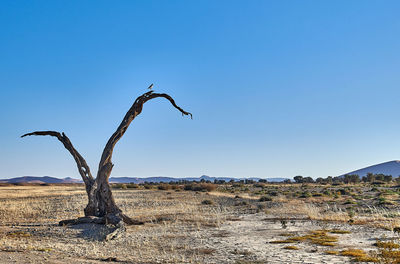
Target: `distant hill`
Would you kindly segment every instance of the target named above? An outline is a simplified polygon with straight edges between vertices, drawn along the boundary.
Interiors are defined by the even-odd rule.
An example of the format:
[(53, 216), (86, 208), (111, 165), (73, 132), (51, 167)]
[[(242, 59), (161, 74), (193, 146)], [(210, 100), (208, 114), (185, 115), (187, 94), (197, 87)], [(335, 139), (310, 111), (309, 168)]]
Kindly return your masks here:
[(22, 176), (24, 177), (19, 177), (8, 179), (0, 179), (0, 183), (40, 183), (38, 184), (45, 183), (78, 183), (82, 181), (68, 177), (63, 179), (47, 176)]
[(394, 177), (399, 177), (400, 175), (400, 161), (398, 160), (394, 160), (392, 161), (386, 162), (370, 166), (341, 175), (342, 176), (346, 175), (347, 174), (356, 174), (362, 177), (367, 175), (367, 173), (379, 174), (381, 173), (387, 175), (391, 175)]
[[(223, 180), (227, 182), (231, 180), (238, 181), (247, 179), (257, 181), (261, 179), (262, 178), (243, 178), (221, 177), (212, 177), (205, 175), (204, 175), (200, 177), (184, 178), (161, 177), (147, 177), (143, 178), (135, 177), (110, 177), (109, 181), (112, 183), (137, 183), (151, 182), (158, 183), (162, 182), (179, 181), (184, 181), (182, 180), (191, 181), (199, 181), (204, 180), (206, 181)], [(265, 179), (269, 182), (282, 182), (288, 178), (267, 178)]]
[[(147, 182), (159, 183), (162, 182), (167, 183), (173, 181), (184, 181), (182, 180), (191, 181), (199, 181), (203, 180), (208, 181), (220, 180), (224, 180), (227, 182), (231, 180), (238, 181), (248, 179), (257, 181), (261, 178), (242, 178), (220, 177), (212, 177), (204, 175), (200, 177), (188, 178), (159, 177), (146, 177), (142, 178), (138, 177), (110, 177), (109, 182), (112, 183), (138, 183), (136, 184)], [(38, 184), (46, 183), (50, 184), (59, 183), (65, 184), (66, 183), (82, 183), (82, 180), (74, 179), (69, 177), (61, 179), (59, 178), (47, 176), (24, 176), (8, 179), (0, 179), (0, 183), (40, 183)], [(267, 178), (266, 180), (269, 182), (282, 182), (287, 178)]]

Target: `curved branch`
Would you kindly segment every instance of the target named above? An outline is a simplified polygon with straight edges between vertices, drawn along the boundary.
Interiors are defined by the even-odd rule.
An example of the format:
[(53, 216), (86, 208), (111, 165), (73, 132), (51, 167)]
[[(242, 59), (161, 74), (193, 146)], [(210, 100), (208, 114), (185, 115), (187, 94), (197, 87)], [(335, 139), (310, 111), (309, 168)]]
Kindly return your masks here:
[(93, 184), (94, 180), (90, 171), (90, 169), (85, 160), (78, 152), (73, 146), (71, 142), (67, 136), (64, 133), (60, 134), (59, 132), (55, 131), (36, 131), (34, 132), (25, 134), (21, 136), (21, 138), (34, 135), (37, 136), (52, 136), (57, 138), (71, 154), (76, 162), (79, 172), (86, 186), (86, 189), (89, 190)]
[[(143, 108), (144, 103), (150, 100), (155, 98), (162, 97), (166, 99), (177, 109), (184, 115), (189, 115), (192, 119), (192, 114), (183, 110), (182, 108), (177, 105), (172, 97), (167, 94), (163, 93), (154, 93), (152, 90), (138, 97), (133, 104), (126, 114), (121, 123), (117, 129), (110, 138), (107, 143), (103, 151), (101, 159), (99, 164), (99, 168), (98, 172), (100, 172), (108, 167), (112, 164), (111, 160), (114, 147), (124, 134), (132, 121), (140, 114)], [(96, 181), (105, 179), (99, 179), (99, 176), (108, 178), (109, 174), (98, 174), (98, 178), (97, 176)]]

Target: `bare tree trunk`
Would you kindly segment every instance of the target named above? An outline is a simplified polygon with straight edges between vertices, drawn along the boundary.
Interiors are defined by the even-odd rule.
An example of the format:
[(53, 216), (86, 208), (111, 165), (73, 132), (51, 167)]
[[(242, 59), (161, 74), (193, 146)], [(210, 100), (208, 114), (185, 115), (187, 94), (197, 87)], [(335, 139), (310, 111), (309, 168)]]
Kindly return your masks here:
[(92, 216), (96, 215), (96, 207), (94, 197), (92, 193), (94, 189), (95, 181), (90, 171), (90, 169), (85, 160), (73, 146), (69, 139), (64, 133), (60, 133), (55, 131), (37, 131), (30, 133), (24, 134), (22, 137), (34, 135), (44, 136), (47, 135), (56, 137), (59, 141), (63, 143), (64, 147), (68, 150), (73, 157), (77, 165), (78, 170), (81, 176), (84, 183), (85, 183), (85, 187), (88, 197), (88, 204), (84, 211), (86, 216)]
[(61, 221), (60, 224), (79, 223), (85, 223), (89, 222), (98, 223), (108, 223), (123, 227), (123, 223), (130, 224), (138, 223), (122, 213), (121, 209), (117, 205), (113, 197), (109, 181), (113, 165), (111, 160), (114, 147), (124, 134), (132, 121), (141, 113), (144, 103), (155, 98), (162, 97), (166, 99), (177, 109), (184, 115), (189, 115), (192, 117), (191, 113), (185, 111), (176, 104), (172, 97), (166, 94), (154, 93), (152, 90), (138, 97), (126, 114), (120, 125), (110, 138), (107, 143), (104, 149), (100, 160), (96, 180), (92, 176), (89, 167), (84, 159), (73, 146), (70, 140), (65, 134), (54, 131), (37, 131), (23, 135), (22, 137), (34, 135), (39, 135), (43, 136), (47, 135), (56, 137), (72, 155), (76, 162), (80, 174), (85, 185), (88, 198), (88, 203), (84, 211), (86, 217), (75, 220), (69, 220)]

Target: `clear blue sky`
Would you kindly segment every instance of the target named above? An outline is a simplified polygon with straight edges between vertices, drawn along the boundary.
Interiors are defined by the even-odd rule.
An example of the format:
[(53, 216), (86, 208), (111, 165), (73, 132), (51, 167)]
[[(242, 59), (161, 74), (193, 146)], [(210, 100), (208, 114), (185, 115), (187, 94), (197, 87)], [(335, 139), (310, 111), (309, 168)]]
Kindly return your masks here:
[(28, 175), (49, 175), (59, 177), (79, 177), (74, 161), (70, 155), (56, 139), (48, 137), (18, 138), (22, 134), (37, 130), (56, 130), (65, 132), (95, 172), (103, 147), (136, 97), (145, 92), (148, 85), (153, 82), (156, 91), (169, 93), (181, 107), (195, 115), (193, 120), (183, 117), (163, 99), (150, 101), (115, 148), (113, 176), (156, 176), (189, 177), (202, 175), (244, 177), (291, 177), (298, 175), (317, 177), (335, 176), (365, 166), (400, 158), (400, 1), (182, 1), (10, 1), (0, 3), (0, 80), (1, 94), (0, 129), (1, 163), (0, 178)]

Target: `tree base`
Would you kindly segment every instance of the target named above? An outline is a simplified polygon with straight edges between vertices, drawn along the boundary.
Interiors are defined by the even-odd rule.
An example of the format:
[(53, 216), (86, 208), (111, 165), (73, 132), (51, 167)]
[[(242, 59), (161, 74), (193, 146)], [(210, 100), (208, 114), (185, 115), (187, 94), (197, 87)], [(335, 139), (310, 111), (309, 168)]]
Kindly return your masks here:
[(59, 226), (75, 225), (82, 224), (90, 224), (109, 225), (113, 226), (108, 234), (104, 238), (105, 241), (116, 239), (120, 237), (125, 233), (126, 229), (125, 225), (142, 225), (145, 223), (140, 221), (134, 220), (127, 216), (121, 213), (117, 214), (111, 214), (104, 217), (90, 216), (82, 217), (75, 219), (63, 220), (59, 222)]
[(63, 220), (59, 222), (59, 226), (73, 225), (90, 223), (99, 224), (106, 224), (105, 218), (103, 217), (87, 216), (89, 217), (80, 217), (76, 219), (71, 219)]
[(103, 224), (101, 225), (110, 224), (116, 226), (118, 226), (122, 224), (131, 225), (142, 225), (145, 223), (144, 222), (136, 220), (133, 219), (121, 213), (119, 214), (111, 214), (104, 217), (91, 216), (81, 217), (80, 217), (76, 219), (71, 219), (63, 220), (59, 222), (59, 226), (72, 225), (91, 223), (96, 224)]

